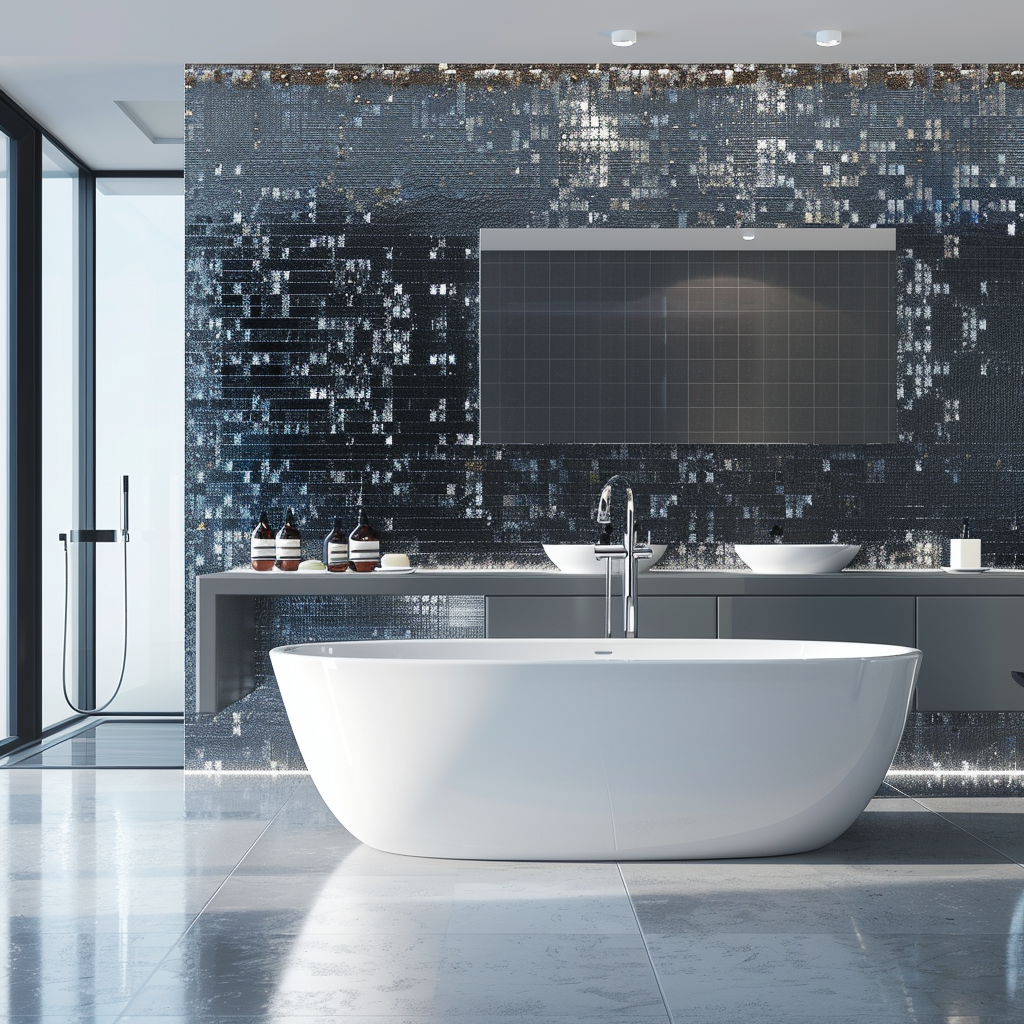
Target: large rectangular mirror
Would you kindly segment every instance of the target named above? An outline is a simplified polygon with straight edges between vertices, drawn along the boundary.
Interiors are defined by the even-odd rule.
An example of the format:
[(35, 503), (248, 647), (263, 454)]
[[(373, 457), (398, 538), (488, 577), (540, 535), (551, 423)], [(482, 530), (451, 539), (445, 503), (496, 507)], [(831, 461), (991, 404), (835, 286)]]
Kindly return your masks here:
[(895, 229), (758, 229), (483, 229), (480, 234), (480, 351), (481, 441), (497, 443), (885, 443), (895, 441)]

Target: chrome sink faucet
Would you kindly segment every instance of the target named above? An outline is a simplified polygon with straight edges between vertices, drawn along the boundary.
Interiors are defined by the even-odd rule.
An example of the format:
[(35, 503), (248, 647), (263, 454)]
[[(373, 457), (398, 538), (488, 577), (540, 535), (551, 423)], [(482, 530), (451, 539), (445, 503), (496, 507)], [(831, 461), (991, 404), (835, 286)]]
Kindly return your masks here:
[[(620, 563), (622, 579), (623, 633), (626, 638), (638, 637), (638, 586), (639, 560), (653, 557), (649, 532), (646, 543), (638, 541), (636, 535), (634, 494), (628, 480), (618, 474), (607, 481), (602, 490), (598, 505), (597, 522), (605, 528), (599, 541), (595, 546), (595, 557), (605, 560), (605, 602), (606, 638), (612, 637), (612, 561)], [(618, 483), (624, 487), (626, 500), (626, 515), (625, 528), (621, 543), (615, 543), (612, 538), (611, 527), (611, 504), (613, 488)]]

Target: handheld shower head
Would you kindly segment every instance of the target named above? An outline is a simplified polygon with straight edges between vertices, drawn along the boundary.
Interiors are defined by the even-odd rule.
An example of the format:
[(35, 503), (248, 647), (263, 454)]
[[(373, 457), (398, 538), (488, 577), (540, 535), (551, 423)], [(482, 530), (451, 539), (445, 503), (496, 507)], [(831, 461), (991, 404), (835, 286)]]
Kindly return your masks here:
[(122, 519), (121, 530), (124, 541), (128, 543), (129, 537), (129, 479), (128, 475), (123, 475), (122, 480)]

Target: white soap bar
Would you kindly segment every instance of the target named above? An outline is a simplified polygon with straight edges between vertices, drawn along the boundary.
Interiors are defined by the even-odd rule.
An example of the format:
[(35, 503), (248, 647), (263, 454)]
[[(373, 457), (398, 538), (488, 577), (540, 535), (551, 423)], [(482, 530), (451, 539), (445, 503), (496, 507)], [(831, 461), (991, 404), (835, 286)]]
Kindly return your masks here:
[(950, 556), (949, 567), (956, 569), (972, 569), (981, 567), (981, 538), (951, 538), (950, 543)]
[(302, 561), (298, 567), (299, 571), (322, 571), (326, 569), (325, 565), (322, 561), (315, 559)]
[(409, 557), (405, 554), (392, 553), (394, 554), (384, 554), (381, 560), (382, 567), (389, 568), (408, 568), (410, 565)]

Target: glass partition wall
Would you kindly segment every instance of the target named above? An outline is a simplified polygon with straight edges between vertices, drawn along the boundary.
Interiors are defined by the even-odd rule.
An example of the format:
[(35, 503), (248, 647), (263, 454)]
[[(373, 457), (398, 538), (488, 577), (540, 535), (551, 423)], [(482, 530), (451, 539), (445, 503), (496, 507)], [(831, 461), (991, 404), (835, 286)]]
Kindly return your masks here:
[[(0, 354), (0, 396), (8, 396), (9, 307), (9, 263), (8, 254), (10, 243), (9, 221), (10, 217), (10, 141), (7, 135), (0, 131), (0, 321), (0, 340), (2, 347)], [(4, 399), (2, 403), (4, 412), (0, 417), (0, 501), (5, 509), (8, 505), (8, 479), (9, 471), (8, 448), (9, 435), (7, 411), (8, 404)], [(9, 722), (9, 683), (8, 660), (4, 658), (0, 666), (0, 743), (12, 732)], [(7, 650), (9, 645), (8, 630), (8, 587), (0, 587), (0, 650)], [(0, 571), (5, 582), (9, 579), (7, 549), (0, 544)]]
[[(0, 360), (0, 445), (6, 542), (0, 549), (5, 585), (0, 592), (0, 629), (7, 657), (0, 669), (0, 756), (78, 718), (62, 694), (65, 640), (67, 690), (71, 703), (88, 710), (109, 700), (120, 674), (124, 632), (122, 555), (127, 554), (129, 631), (124, 686), (106, 715), (181, 714), (183, 698), (183, 206), (181, 173), (92, 172), (0, 93), (0, 308), (5, 352)], [(132, 530), (127, 546), (120, 531), (121, 476), (131, 477)], [(65, 552), (61, 534), (68, 535), (67, 588), (65, 592)], [(112, 544), (103, 532), (118, 530)]]
[(183, 511), (184, 436), (184, 200), (181, 179), (98, 178), (96, 196), (95, 474), (97, 523), (101, 528), (119, 525), (122, 476), (129, 476), (131, 531), (127, 550), (119, 544), (96, 545), (96, 697), (100, 705), (108, 699), (118, 679), (123, 651), (123, 554), (127, 554), (127, 584), (130, 610), (124, 684), (111, 710), (163, 712), (182, 709), (184, 646), (184, 534)]
[[(62, 693), (62, 657), (64, 649), (65, 564), (60, 534), (86, 525), (75, 500), (77, 417), (79, 403), (74, 386), (79, 367), (78, 292), (78, 168), (45, 138), (42, 149), (42, 280), (41, 350), (44, 371), (42, 393), (42, 520), (40, 534), (42, 573), (42, 724), (44, 729), (73, 715)], [(68, 694), (76, 704), (89, 699), (80, 665), (72, 653), (92, 643), (75, 612), (78, 602), (71, 599), (68, 610), (69, 641)], [(79, 550), (72, 544), (69, 566), (68, 595), (74, 599), (79, 593)]]

